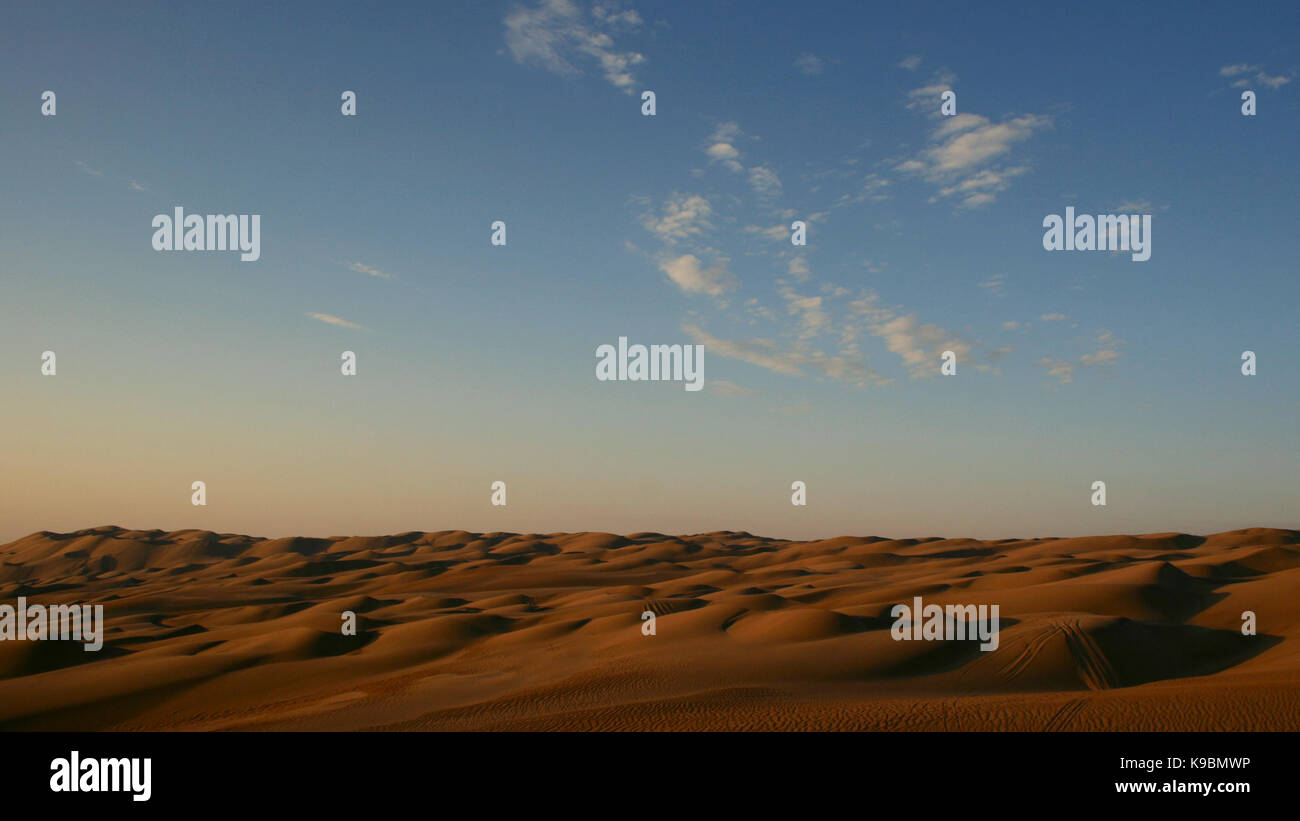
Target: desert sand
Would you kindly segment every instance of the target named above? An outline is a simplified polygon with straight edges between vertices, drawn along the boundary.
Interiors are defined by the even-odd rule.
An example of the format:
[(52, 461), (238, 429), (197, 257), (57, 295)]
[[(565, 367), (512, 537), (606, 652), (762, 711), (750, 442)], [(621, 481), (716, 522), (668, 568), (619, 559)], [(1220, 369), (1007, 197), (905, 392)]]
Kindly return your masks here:
[[(200, 531), (134, 531), (109, 526), (69, 533), (39, 532), (0, 548), (0, 602), (103, 604), (107, 626), (103, 650), (88, 654), (75, 642), (0, 641), (0, 729), (30, 730), (1300, 730), (1300, 531), (1254, 528), (1203, 537), (1176, 533), (1016, 540), (840, 538), (799, 543), (728, 531), (678, 537), (659, 534), (415, 532), (378, 537), (265, 539)], [(964, 641), (894, 641), (891, 607), (920, 595), (926, 602), (1000, 605), (1000, 645), (990, 653)], [(1243, 611), (1256, 613), (1258, 636), (1242, 635)], [(343, 611), (356, 613), (356, 636), (341, 633)], [(656, 635), (643, 635), (641, 613), (656, 613)]]

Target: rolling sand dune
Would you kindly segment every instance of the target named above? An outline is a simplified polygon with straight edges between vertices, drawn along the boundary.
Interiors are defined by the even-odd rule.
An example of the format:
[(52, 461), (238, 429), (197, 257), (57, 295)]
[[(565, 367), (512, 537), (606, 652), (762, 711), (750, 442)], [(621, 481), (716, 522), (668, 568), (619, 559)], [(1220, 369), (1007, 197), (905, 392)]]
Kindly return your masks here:
[[(104, 604), (107, 627), (102, 651), (89, 654), (76, 642), (0, 641), (0, 728), (13, 730), (452, 729), (1300, 730), (1300, 531), (1250, 528), (1206, 537), (1181, 534), (1014, 540), (840, 538), (794, 543), (732, 531), (693, 535), (407, 533), (381, 537), (261, 539), (193, 530), (165, 532), (102, 527), (68, 534), (40, 532), (0, 548), (0, 602)], [(927, 604), (997, 604), (1001, 620), (1000, 646), (988, 653), (970, 641), (895, 641), (890, 608), (920, 595)], [(1242, 635), (1242, 613), (1256, 613), (1258, 636)], [(656, 636), (642, 635), (641, 612), (656, 614)], [(356, 636), (341, 633), (343, 611), (356, 613)]]

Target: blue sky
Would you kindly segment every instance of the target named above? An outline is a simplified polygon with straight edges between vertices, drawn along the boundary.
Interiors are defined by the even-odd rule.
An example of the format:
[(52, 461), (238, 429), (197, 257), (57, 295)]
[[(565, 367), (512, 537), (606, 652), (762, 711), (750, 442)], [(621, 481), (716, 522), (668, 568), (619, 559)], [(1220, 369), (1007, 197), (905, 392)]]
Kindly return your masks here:
[[(687, 531), (738, 529), (791, 538), (840, 534), (1022, 536), (1296, 525), (1297, 275), (1297, 17), (1286, 4), (1190, 10), (1176, 3), (1003, 11), (972, 3), (873, 8), (852, 4), (574, 2), (388, 5), (362, 14), (354, 4), (105, 7), (54, 3), (13, 11), (1, 47), (0, 378), (6, 410), (0, 537), (102, 524), (330, 535), (417, 529)], [(696, 395), (673, 383), (597, 383), (594, 350), (622, 335), (637, 343), (704, 343), (706, 389)], [(150, 219), (179, 205), (192, 213), (261, 213), (263, 257), (153, 251)], [(1153, 256), (1042, 250), (1042, 219), (1069, 206), (1088, 213), (1151, 213)], [(500, 478), (511, 488), (507, 508), (491, 507), (487, 485)], [(209, 506), (189, 505), (191, 480), (209, 482)], [(358, 377), (339, 375), (340, 351), (358, 352)], [(958, 117), (939, 115), (939, 91), (956, 91)], [(938, 376), (939, 354), (958, 352), (958, 376)], [(788, 242), (793, 219), (809, 222), (807, 247)], [(788, 503), (793, 480), (809, 483), (808, 507)], [(58, 376), (40, 376), (41, 351), (58, 353)], [(342, 90), (358, 93), (358, 116), (340, 116)], [(507, 221), (508, 245), (489, 245), (489, 224)], [(1092, 481), (1108, 481), (1108, 506), (1090, 505)], [(1242, 88), (1257, 93), (1258, 115), (1240, 115)], [(1258, 376), (1240, 374), (1241, 351), (1258, 353)], [(40, 93), (57, 92), (57, 116), (40, 116)], [(656, 92), (657, 116), (642, 117), (640, 93)]]

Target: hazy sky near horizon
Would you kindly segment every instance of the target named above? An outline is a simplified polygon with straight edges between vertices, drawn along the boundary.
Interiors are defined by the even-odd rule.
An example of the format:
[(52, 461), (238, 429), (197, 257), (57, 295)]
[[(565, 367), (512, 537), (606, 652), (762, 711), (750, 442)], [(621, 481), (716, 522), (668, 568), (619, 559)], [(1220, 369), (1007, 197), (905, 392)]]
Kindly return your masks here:
[[(180, 6), (44, 3), (9, 9), (0, 42), (0, 453), (0, 539), (113, 523), (132, 528), (201, 528), (266, 536), (375, 534), (411, 530), (685, 532), (731, 529), (789, 538), (854, 535), (1003, 537), (1300, 526), (1297, 162), (1300, 102), (1295, 5), (1090, 4), (1086, 14), (1033, 5), (1014, 13), (984, 4), (597, 2), (527, 2)], [(703, 343), (705, 390), (688, 393), (679, 382), (597, 382), (594, 350), (623, 336), (642, 344)], [(180, 206), (189, 214), (261, 214), (261, 259), (243, 263), (236, 252), (155, 252), (151, 220)], [(1082, 213), (1151, 213), (1151, 256), (1043, 250), (1043, 219), (1070, 206)], [(956, 91), (958, 116), (939, 115), (939, 92)], [(939, 376), (941, 351), (958, 352), (958, 375)], [(490, 505), (491, 481), (507, 481), (508, 506)], [(808, 245), (790, 245), (791, 221), (808, 222)], [(340, 375), (342, 351), (357, 352), (358, 376)], [(493, 220), (507, 222), (507, 246), (488, 243)], [(342, 91), (357, 92), (357, 117), (340, 115)], [(207, 482), (207, 507), (190, 505), (192, 481)], [(1241, 116), (1241, 90), (1257, 93), (1257, 116)], [(808, 506), (790, 504), (792, 481), (807, 482)], [(1092, 481), (1107, 482), (1107, 506), (1091, 505)], [(641, 91), (656, 92), (657, 115), (641, 116)], [(57, 116), (40, 115), (44, 90), (57, 92)], [(1241, 375), (1244, 350), (1258, 354), (1258, 375)], [(57, 376), (40, 374), (44, 350), (57, 353)]]

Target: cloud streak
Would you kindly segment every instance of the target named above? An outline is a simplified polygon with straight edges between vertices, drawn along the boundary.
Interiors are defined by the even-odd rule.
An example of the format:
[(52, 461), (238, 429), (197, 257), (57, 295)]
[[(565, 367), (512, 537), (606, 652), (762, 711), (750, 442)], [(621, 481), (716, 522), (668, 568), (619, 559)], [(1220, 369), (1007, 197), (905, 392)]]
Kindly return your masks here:
[(580, 7), (570, 0), (542, 0), (535, 7), (517, 7), (504, 20), (506, 45), (516, 62), (527, 65), (537, 65), (562, 76), (578, 76), (582, 74), (579, 63), (594, 63), (611, 85), (629, 94), (633, 94), (636, 81), (632, 69), (646, 61), (639, 52), (617, 48), (612, 34), (634, 30), (642, 25), (642, 18), (635, 10), (613, 11), (600, 4), (595, 5), (589, 22)]
[(351, 262), (346, 264), (350, 270), (376, 278), (388, 280), (394, 279), (395, 275), (387, 273), (379, 269), (364, 264), (360, 262)]
[(310, 312), (305, 315), (324, 323), (340, 327), (359, 330), (366, 330), (363, 326), (346, 320), (339, 317), (327, 314)]
[(1072, 382), (1076, 371), (1083, 368), (1112, 366), (1117, 363), (1121, 355), (1119, 347), (1125, 343), (1114, 338), (1110, 331), (1103, 329), (1097, 332), (1095, 343), (1097, 349), (1074, 360), (1065, 360), (1048, 357), (1041, 358), (1034, 363), (1046, 369), (1049, 376), (1055, 377), (1060, 384), (1067, 384)]
[(939, 120), (929, 136), (929, 145), (918, 154), (897, 164), (895, 170), (920, 177), (936, 187), (937, 191), (932, 201), (954, 199), (960, 209), (976, 208), (994, 202), (997, 195), (1009, 187), (1012, 180), (1028, 171), (1024, 165), (999, 165), (1017, 144), (1052, 126), (1052, 119), (1046, 115), (1028, 114), (1007, 117), (999, 123), (981, 115), (970, 113), (943, 116), (938, 113), (939, 95), (952, 88), (953, 75), (939, 75), (932, 84), (909, 91), (907, 107), (923, 110), (932, 106), (931, 114)]

